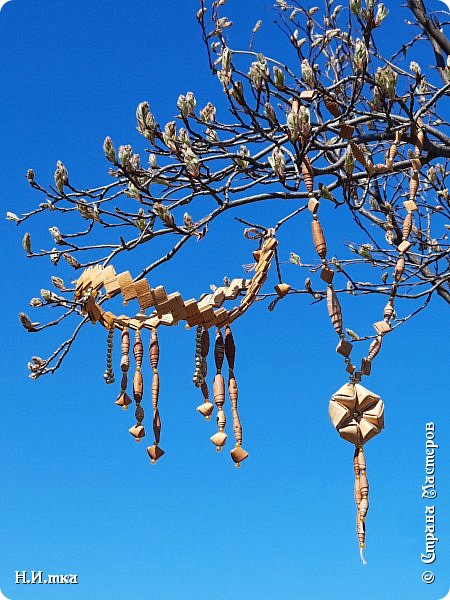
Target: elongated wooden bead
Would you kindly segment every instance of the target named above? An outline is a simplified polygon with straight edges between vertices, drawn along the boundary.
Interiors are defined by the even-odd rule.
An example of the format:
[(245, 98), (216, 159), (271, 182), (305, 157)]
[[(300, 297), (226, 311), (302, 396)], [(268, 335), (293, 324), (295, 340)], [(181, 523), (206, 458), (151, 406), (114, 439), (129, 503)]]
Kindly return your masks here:
[(363, 496), (359, 504), (359, 510), (360, 518), (364, 520), (367, 514), (369, 505), (368, 498)]
[(415, 143), (415, 156), (419, 158), (421, 154), (423, 149), (424, 139), (424, 132), (422, 128), (419, 128), (417, 131)]
[(327, 250), (326, 243), (322, 228), (320, 222), (315, 219), (312, 222), (312, 232), (313, 240), (317, 253), (321, 259), (326, 259)]
[(393, 143), (390, 147), (388, 153), (388, 160), (392, 162), (395, 158), (397, 155), (398, 151), (398, 147), (397, 143)]
[(224, 411), (222, 410), (224, 409), (219, 409), (217, 413), (217, 424), (220, 430), (222, 430), (225, 428), (226, 422), (226, 416)]
[(410, 200), (414, 200), (418, 190), (419, 182), (419, 175), (417, 172), (413, 172), (410, 178), (409, 194), (409, 198)]
[(141, 402), (143, 394), (143, 379), (142, 374), (140, 371), (136, 371), (134, 375), (133, 384), (133, 395), (136, 402)]
[(406, 240), (408, 239), (411, 232), (412, 226), (412, 214), (410, 211), (406, 216), (403, 223), (402, 230), (403, 239)]
[(340, 335), (343, 333), (343, 326), (342, 313), (340, 305), (336, 294), (333, 289), (329, 286), (327, 289), (327, 306), (328, 310), (331, 320), (333, 326), (336, 332)]
[(231, 330), (229, 326), (227, 326), (225, 336), (225, 353), (228, 364), (230, 369), (234, 369), (235, 357), (235, 345), (233, 336)]
[(210, 341), (209, 330), (205, 329), (204, 329), (202, 333), (201, 340), (201, 353), (202, 357), (206, 357), (208, 355), (210, 347)]
[(224, 343), (221, 331), (218, 329), (215, 342), (214, 355), (216, 368), (218, 373), (220, 373), (223, 364), (224, 356)]
[(379, 352), (381, 348), (382, 342), (382, 336), (377, 336), (377, 337), (371, 344), (369, 348), (369, 351), (368, 356), (369, 360), (373, 360), (377, 355)]
[(368, 480), (366, 475), (365, 472), (361, 472), (359, 479), (360, 483), (359, 485), (362, 497), (368, 496), (369, 489)]
[(160, 441), (161, 423), (160, 415), (158, 409), (155, 410), (153, 421), (153, 430), (156, 444), (159, 444)]
[(120, 364), (122, 372), (124, 373), (128, 372), (130, 364), (130, 360), (128, 355), (124, 354), (121, 358), (121, 360)]
[(324, 98), (324, 102), (327, 109), (332, 115), (336, 118), (340, 117), (341, 115), (342, 114), (338, 104), (334, 99), (327, 95), (325, 95)]
[(394, 314), (395, 309), (393, 304), (391, 300), (390, 299), (386, 305), (385, 304), (384, 311), (384, 318), (391, 319), (393, 314)]
[(159, 344), (158, 338), (156, 330), (152, 330), (151, 338), (150, 343), (150, 362), (152, 369), (155, 373), (158, 367), (160, 353)]
[(142, 364), (143, 352), (143, 345), (141, 340), (139, 331), (136, 331), (136, 336), (133, 348), (133, 352), (135, 359), (137, 368), (140, 368)]
[(127, 328), (124, 328), (122, 332), (121, 341), (121, 345), (122, 355), (124, 356), (128, 356), (130, 347), (130, 337), (129, 332)]
[(358, 510), (356, 527), (359, 543), (361, 548), (364, 548), (365, 544), (365, 532), (364, 523), (361, 522), (359, 511)]
[(302, 173), (306, 188), (311, 195), (314, 189), (314, 171), (310, 161), (309, 157), (305, 155), (303, 159), (301, 167), (302, 169)]
[(231, 371), (230, 376), (228, 383), (228, 389), (232, 408), (233, 424), (233, 429), (235, 437), (237, 444), (242, 444), (242, 428), (237, 409), (238, 395), (238, 389), (236, 380)]
[(360, 471), (359, 467), (358, 456), (358, 452), (359, 452), (358, 448), (355, 448), (355, 451), (353, 461), (353, 465), (354, 469), (355, 477), (359, 476)]
[(225, 391), (224, 378), (220, 373), (215, 376), (213, 384), (213, 388), (214, 400), (217, 406), (220, 408), (223, 406), (225, 398)]
[(358, 460), (360, 471), (365, 471), (366, 469), (366, 463), (364, 453), (362, 449), (363, 448), (359, 448), (358, 456)]
[(399, 282), (403, 274), (405, 267), (405, 258), (402, 256), (400, 256), (397, 261), (394, 271), (394, 278), (396, 282)]
[(159, 394), (160, 384), (159, 375), (158, 373), (154, 373), (152, 381), (152, 404), (155, 411), (158, 405)]

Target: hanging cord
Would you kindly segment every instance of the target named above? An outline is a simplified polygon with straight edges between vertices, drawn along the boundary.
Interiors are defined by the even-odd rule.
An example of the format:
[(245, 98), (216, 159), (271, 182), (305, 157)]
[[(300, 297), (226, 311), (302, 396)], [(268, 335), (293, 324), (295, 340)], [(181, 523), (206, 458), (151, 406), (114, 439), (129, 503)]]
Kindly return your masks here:
[(209, 421), (215, 405), (210, 401), (208, 385), (206, 381), (207, 373), (207, 358), (210, 347), (210, 340), (209, 331), (201, 326), (197, 327), (196, 348), (196, 371), (194, 375), (194, 382), (197, 387), (200, 387), (203, 397), (203, 403), (197, 407), (197, 411), (204, 416), (207, 421)]
[(219, 453), (226, 442), (227, 435), (224, 431), (226, 420), (225, 412), (223, 410), (223, 406), (225, 398), (225, 388), (224, 379), (221, 371), (224, 358), (224, 343), (221, 330), (217, 328), (217, 333), (215, 343), (214, 355), (216, 368), (216, 373), (213, 385), (214, 400), (218, 410), (217, 415), (217, 420), (218, 432), (210, 438), (216, 448)]
[(143, 394), (143, 378), (141, 370), (143, 355), (143, 347), (139, 329), (136, 329), (135, 340), (133, 348), (133, 352), (136, 363), (136, 369), (133, 381), (133, 395), (136, 405), (135, 415), (136, 419), (136, 425), (135, 425), (129, 429), (130, 434), (139, 442), (141, 438), (145, 436), (145, 430), (142, 424), (144, 416), (144, 411), (141, 405)]
[(238, 412), (238, 388), (234, 373), (235, 355), (235, 346), (233, 337), (230, 326), (227, 324), (225, 334), (225, 354), (227, 359), (229, 371), (228, 390), (231, 404), (233, 423), (233, 430), (236, 442), (236, 446), (231, 452), (231, 457), (235, 463), (236, 467), (240, 467), (240, 463), (248, 457), (248, 453), (241, 447), (242, 441), (242, 427)]
[(106, 369), (104, 375), (104, 379), (106, 384), (111, 384), (115, 381), (112, 363), (113, 345), (113, 340), (115, 327), (113, 323), (108, 331), (107, 342), (107, 350)]
[(159, 404), (159, 398), (160, 382), (158, 368), (159, 358), (160, 354), (159, 343), (156, 327), (152, 331), (150, 345), (150, 361), (153, 373), (152, 384), (152, 396), (153, 418), (153, 430), (155, 438), (155, 441), (153, 445), (148, 447), (147, 450), (153, 465), (165, 453), (159, 446), (161, 427), (161, 422), (158, 404)]
[(129, 404), (131, 404), (131, 400), (126, 391), (128, 383), (128, 372), (130, 364), (129, 354), (130, 342), (129, 330), (125, 327), (122, 331), (121, 340), (122, 355), (120, 364), (122, 373), (121, 386), (121, 390), (118, 398), (115, 402), (116, 405), (121, 406), (125, 410), (127, 409)]

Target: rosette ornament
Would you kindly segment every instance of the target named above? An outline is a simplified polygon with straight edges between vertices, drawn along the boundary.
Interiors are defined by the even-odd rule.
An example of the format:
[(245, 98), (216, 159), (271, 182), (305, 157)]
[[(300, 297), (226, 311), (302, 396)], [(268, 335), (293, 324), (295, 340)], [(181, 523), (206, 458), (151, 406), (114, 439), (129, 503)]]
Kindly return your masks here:
[(329, 414), (333, 424), (342, 438), (356, 445), (362, 445), (379, 433), (384, 427), (384, 404), (380, 397), (358, 383), (347, 383), (340, 388), (331, 398), (329, 406)]

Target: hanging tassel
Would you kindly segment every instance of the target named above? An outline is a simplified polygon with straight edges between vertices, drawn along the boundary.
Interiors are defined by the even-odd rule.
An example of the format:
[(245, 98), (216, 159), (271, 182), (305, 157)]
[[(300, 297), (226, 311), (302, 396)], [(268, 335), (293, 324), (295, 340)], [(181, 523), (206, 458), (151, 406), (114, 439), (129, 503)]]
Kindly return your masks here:
[(120, 364), (122, 373), (121, 386), (121, 390), (118, 398), (115, 402), (116, 405), (121, 406), (125, 410), (127, 409), (129, 404), (131, 404), (131, 400), (126, 391), (128, 382), (128, 372), (130, 363), (129, 359), (129, 355), (130, 339), (128, 328), (124, 328), (122, 331), (121, 342), (122, 356)]
[(225, 335), (225, 353), (227, 360), (229, 369), (228, 390), (231, 402), (233, 423), (233, 429), (236, 442), (236, 446), (231, 452), (231, 457), (235, 463), (236, 467), (240, 467), (240, 463), (248, 457), (248, 453), (241, 447), (242, 441), (242, 428), (237, 408), (238, 402), (238, 388), (234, 374), (235, 354), (235, 346), (233, 336), (229, 325), (227, 325)]
[(104, 375), (104, 379), (107, 384), (111, 384), (115, 381), (113, 369), (112, 364), (113, 342), (114, 330), (115, 328), (113, 323), (108, 331), (107, 344), (107, 352), (106, 369)]
[(213, 385), (214, 401), (218, 409), (217, 418), (218, 432), (211, 437), (211, 440), (216, 446), (217, 451), (221, 451), (222, 447), (226, 444), (227, 435), (224, 431), (226, 423), (226, 418), (223, 407), (225, 396), (225, 388), (224, 379), (221, 371), (224, 358), (224, 343), (221, 331), (218, 328), (215, 342), (214, 357), (215, 358), (216, 372)]
[(134, 436), (137, 442), (139, 442), (141, 438), (145, 436), (145, 430), (142, 424), (144, 413), (141, 403), (143, 395), (143, 379), (141, 370), (143, 355), (143, 347), (139, 329), (136, 329), (135, 340), (133, 348), (133, 352), (136, 363), (136, 369), (133, 381), (133, 395), (136, 405), (135, 415), (137, 424), (129, 429), (130, 434)]
[(201, 327), (200, 335), (197, 329), (197, 355), (199, 358), (199, 376), (197, 386), (200, 387), (203, 395), (204, 402), (195, 409), (209, 421), (215, 405), (210, 401), (208, 387), (206, 382), (207, 370), (207, 356), (209, 352), (210, 342), (209, 331)]
[(159, 381), (158, 365), (159, 361), (159, 345), (156, 327), (152, 331), (150, 345), (150, 361), (153, 373), (152, 386), (153, 427), (155, 441), (153, 445), (147, 448), (147, 452), (153, 464), (165, 453), (159, 446), (161, 427), (161, 421), (158, 407), (159, 395), (159, 390), (160, 386)]

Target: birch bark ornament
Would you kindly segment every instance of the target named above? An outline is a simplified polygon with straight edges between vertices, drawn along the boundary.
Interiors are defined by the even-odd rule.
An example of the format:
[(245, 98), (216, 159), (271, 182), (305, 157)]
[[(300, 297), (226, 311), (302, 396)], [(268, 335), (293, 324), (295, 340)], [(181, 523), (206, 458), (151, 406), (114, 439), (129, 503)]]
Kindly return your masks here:
[(329, 406), (330, 419), (342, 438), (356, 445), (353, 461), (355, 474), (355, 500), (357, 507), (357, 534), (360, 545), (360, 554), (362, 562), (366, 564), (363, 554), (365, 546), (365, 520), (368, 510), (368, 497), (369, 489), (366, 471), (366, 465), (363, 448), (363, 444), (382, 431), (384, 424), (384, 404), (380, 397), (356, 382), (344, 384), (332, 397)]
[(111, 384), (115, 381), (113, 369), (112, 364), (113, 342), (114, 330), (115, 328), (113, 323), (108, 331), (107, 342), (107, 352), (106, 369), (104, 375), (104, 379), (106, 384)]
[(158, 459), (165, 453), (159, 446), (161, 427), (160, 415), (158, 406), (159, 402), (159, 396), (160, 384), (158, 368), (160, 351), (159, 346), (159, 342), (156, 328), (152, 329), (150, 344), (150, 363), (153, 371), (152, 388), (153, 425), (153, 430), (155, 438), (155, 443), (147, 448), (147, 452), (151, 459), (152, 464), (155, 464)]
[(121, 338), (121, 342), (122, 356), (120, 365), (122, 373), (121, 386), (121, 390), (118, 398), (115, 402), (116, 405), (121, 406), (125, 410), (127, 409), (129, 404), (131, 404), (131, 400), (127, 393), (128, 376), (129, 364), (130, 364), (129, 357), (130, 339), (129, 332), (128, 328), (124, 328), (122, 332)]
[(142, 366), (143, 352), (143, 347), (139, 329), (136, 330), (134, 345), (133, 348), (133, 352), (136, 364), (136, 368), (133, 381), (133, 395), (136, 405), (135, 415), (136, 419), (136, 425), (135, 425), (129, 429), (130, 434), (139, 442), (141, 438), (145, 436), (145, 430), (142, 424), (144, 413), (141, 403), (143, 395), (143, 379), (141, 370)]
[(231, 452), (231, 457), (235, 463), (236, 467), (240, 467), (240, 463), (248, 457), (248, 453), (241, 447), (242, 441), (242, 427), (238, 412), (238, 389), (234, 373), (235, 355), (235, 346), (233, 337), (230, 326), (227, 324), (225, 334), (225, 353), (227, 360), (229, 371), (228, 386), (228, 390), (230, 398), (233, 422), (233, 430), (236, 442), (236, 446)]
[(214, 354), (216, 369), (216, 373), (213, 385), (214, 401), (218, 409), (217, 416), (217, 420), (218, 432), (210, 438), (213, 443), (216, 447), (217, 451), (221, 451), (222, 447), (226, 444), (227, 435), (224, 431), (226, 423), (226, 417), (223, 408), (225, 397), (225, 385), (223, 376), (221, 372), (224, 358), (224, 343), (221, 330), (217, 328), (217, 333), (215, 343)]

